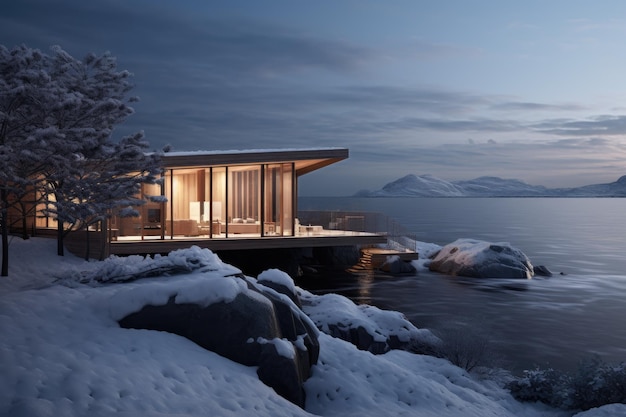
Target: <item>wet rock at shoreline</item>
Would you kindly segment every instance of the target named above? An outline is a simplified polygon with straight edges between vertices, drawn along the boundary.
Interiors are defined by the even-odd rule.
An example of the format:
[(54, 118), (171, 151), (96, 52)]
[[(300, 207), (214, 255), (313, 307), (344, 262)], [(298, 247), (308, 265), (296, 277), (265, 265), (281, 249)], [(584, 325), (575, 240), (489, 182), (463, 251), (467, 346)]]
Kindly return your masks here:
[(443, 247), (430, 263), (429, 267), (431, 271), (443, 273), (448, 275), (484, 278), (513, 278), (530, 279), (534, 274), (533, 267), (527, 256), (520, 250), (507, 243), (493, 243), (471, 239), (459, 239), (454, 242)]
[(380, 268), (381, 271), (389, 273), (393, 275), (408, 274), (416, 273), (416, 269), (410, 261), (403, 261), (400, 257), (396, 256), (391, 256)]
[(346, 341), (354, 345), (359, 349), (368, 351), (374, 354), (382, 354), (394, 349), (407, 350), (415, 353), (430, 354), (436, 350), (442, 341), (429, 330), (417, 328), (401, 313), (396, 311), (383, 310), (366, 304), (358, 305), (347, 298), (338, 294), (315, 295), (305, 291), (301, 296), (304, 311), (322, 332)]
[(538, 265), (540, 266), (534, 266), (533, 271), (534, 271), (534, 275), (538, 276), (551, 277), (553, 276), (553, 274), (547, 267), (543, 265)]

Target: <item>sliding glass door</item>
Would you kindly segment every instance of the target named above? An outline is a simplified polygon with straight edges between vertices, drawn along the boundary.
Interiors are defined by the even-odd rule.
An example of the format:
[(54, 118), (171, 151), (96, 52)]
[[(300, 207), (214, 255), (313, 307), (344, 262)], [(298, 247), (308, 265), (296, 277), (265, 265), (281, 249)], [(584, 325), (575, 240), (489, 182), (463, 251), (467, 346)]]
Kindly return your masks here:
[(271, 164), (265, 166), (264, 177), (264, 235), (269, 236), (288, 236), (293, 235), (293, 173), (292, 164)]
[(233, 166), (227, 168), (228, 175), (227, 186), (227, 208), (228, 216), (226, 230), (229, 237), (237, 235), (256, 236), (261, 236), (261, 167), (257, 165), (255, 166)]

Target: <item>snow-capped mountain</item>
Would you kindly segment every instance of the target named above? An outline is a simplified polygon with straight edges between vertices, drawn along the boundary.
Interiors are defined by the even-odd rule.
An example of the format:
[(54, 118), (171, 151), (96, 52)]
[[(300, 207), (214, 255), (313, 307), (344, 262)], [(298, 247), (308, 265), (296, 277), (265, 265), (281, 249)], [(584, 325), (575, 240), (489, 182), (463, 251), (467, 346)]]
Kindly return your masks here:
[(550, 190), (543, 186), (538, 186), (530, 185), (522, 181), (515, 179), (503, 179), (498, 177), (484, 176), (472, 180), (455, 182), (458, 186), (464, 190), (464, 195), (469, 196), (490, 196), (494, 195), (501, 196), (541, 196), (549, 194)]
[(611, 183), (590, 185), (576, 188), (552, 190), (553, 191), (558, 192), (565, 196), (571, 196), (592, 197), (596, 196), (605, 197), (626, 197), (626, 176), (622, 176), (616, 181)]
[(429, 175), (419, 175), (410, 174), (384, 185), (382, 189), (375, 191), (362, 190), (355, 195), (361, 197), (626, 197), (626, 175), (611, 183), (589, 185), (581, 187), (552, 189), (537, 185), (531, 185), (516, 179), (503, 179), (498, 177), (486, 176), (471, 180), (455, 181), (448, 181)]
[(452, 183), (435, 177), (430, 175), (415, 176), (413, 173), (387, 184), (380, 191), (387, 195), (400, 196), (463, 196), (463, 190)]

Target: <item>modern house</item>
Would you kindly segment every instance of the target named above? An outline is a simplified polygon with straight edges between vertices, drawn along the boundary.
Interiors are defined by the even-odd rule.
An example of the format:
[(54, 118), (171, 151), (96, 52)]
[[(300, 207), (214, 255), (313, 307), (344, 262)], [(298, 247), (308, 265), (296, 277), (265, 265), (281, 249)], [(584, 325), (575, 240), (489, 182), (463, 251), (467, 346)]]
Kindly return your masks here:
[[(230, 250), (358, 245), (371, 245), (385, 242), (385, 236), (356, 230), (329, 230), (325, 224), (300, 224), (297, 214), (298, 178), (303, 175), (348, 158), (348, 150), (344, 148), (324, 148), (326, 149), (187, 152), (167, 152), (162, 158), (164, 176), (162, 185), (143, 185), (142, 194), (151, 201), (135, 209), (141, 214), (137, 217), (122, 217), (114, 214), (102, 230), (75, 233), (66, 240), (68, 250), (84, 256), (88, 234), (90, 257), (101, 258), (110, 255), (167, 253), (172, 250), (195, 245), (217, 251)], [(40, 227), (44, 219), (37, 219)], [(345, 219), (349, 222), (359, 219)]]

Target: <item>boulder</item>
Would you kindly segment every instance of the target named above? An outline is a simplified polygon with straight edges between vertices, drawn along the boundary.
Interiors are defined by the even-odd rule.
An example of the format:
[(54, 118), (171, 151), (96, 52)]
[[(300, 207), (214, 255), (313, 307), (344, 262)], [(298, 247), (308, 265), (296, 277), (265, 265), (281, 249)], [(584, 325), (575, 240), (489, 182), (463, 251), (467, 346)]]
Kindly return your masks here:
[(534, 266), (533, 271), (534, 271), (534, 275), (538, 276), (551, 277), (553, 276), (553, 274), (547, 267), (543, 265), (538, 265), (540, 266)]
[(389, 273), (393, 275), (408, 274), (416, 273), (416, 269), (410, 261), (406, 261), (397, 256), (392, 256), (379, 268), (384, 272)]
[(368, 305), (357, 305), (346, 297), (336, 294), (315, 295), (303, 290), (301, 296), (304, 310), (315, 324), (320, 331), (353, 344), (359, 349), (368, 351), (374, 354), (382, 354), (394, 349), (399, 349), (419, 353), (428, 353), (434, 351), (441, 342), (433, 333), (426, 329), (418, 329), (400, 312), (384, 310)]
[(332, 336), (348, 342), (356, 346), (360, 350), (365, 350), (375, 354), (382, 354), (388, 352), (390, 348), (386, 340), (384, 341), (375, 340), (375, 337), (364, 326), (352, 327), (346, 327), (336, 323), (328, 323), (328, 333)]
[(270, 269), (264, 271), (258, 275), (257, 280), (258, 283), (288, 297), (300, 308), (302, 307), (301, 301), (296, 290), (295, 284), (290, 276), (286, 273), (277, 269)]
[(276, 393), (304, 408), (305, 394), (302, 384), (310, 375), (310, 367), (316, 363), (319, 356), (319, 344), (317, 338), (317, 330), (304, 314), (294, 303), (272, 290), (268, 291), (262, 286), (238, 277), (224, 277), (223, 279), (244, 280), (248, 288), (227, 302), (221, 301), (206, 305), (182, 302), (177, 304), (175, 296), (170, 297), (165, 305), (146, 305), (138, 311), (119, 320), (120, 327), (167, 331), (187, 338), (205, 348), (239, 363), (250, 366), (258, 366), (257, 374), (262, 382), (275, 389)]
[(470, 239), (459, 239), (454, 242), (443, 247), (429, 264), (429, 270), (455, 276), (462, 276), (484, 278), (517, 278), (528, 279), (533, 277), (533, 267), (527, 256), (520, 250), (513, 247), (508, 243), (493, 243)]

